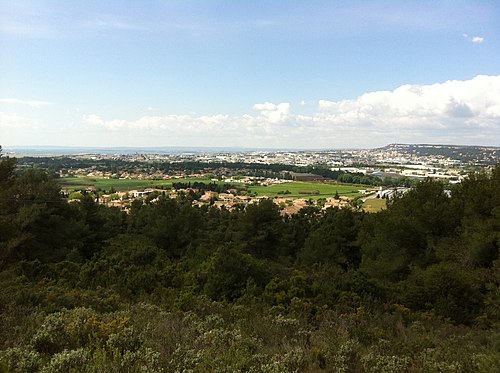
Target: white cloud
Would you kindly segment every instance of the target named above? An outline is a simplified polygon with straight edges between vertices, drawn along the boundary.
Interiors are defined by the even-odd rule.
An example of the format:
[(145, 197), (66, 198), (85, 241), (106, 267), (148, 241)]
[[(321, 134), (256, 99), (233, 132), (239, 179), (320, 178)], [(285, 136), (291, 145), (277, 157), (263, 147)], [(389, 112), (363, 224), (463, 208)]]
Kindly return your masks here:
[(0, 104), (6, 104), (23, 105), (32, 107), (37, 108), (53, 105), (53, 103), (45, 101), (33, 100), (23, 100), (12, 98), (3, 98), (5, 99), (0, 99)]
[(83, 117), (83, 121), (86, 125), (87, 124), (95, 126), (102, 126), (107, 127), (103, 119), (98, 116), (93, 114), (90, 115), (84, 115)]
[(126, 135), (132, 137), (142, 136), (155, 145), (169, 145), (178, 144), (187, 145), (281, 147), (374, 147), (392, 142), (477, 143), (500, 145), (500, 76), (478, 76), (470, 80), (464, 81), (455, 80), (429, 85), (403, 85), (391, 91), (368, 92), (355, 99), (337, 101), (319, 100), (317, 112), (306, 115), (293, 113), (290, 103), (275, 104), (268, 102), (255, 104), (253, 108), (258, 114), (234, 116), (224, 114), (210, 115), (147, 115), (135, 120), (112, 119), (108, 120), (96, 115), (84, 115), (83, 122), (87, 125), (114, 132), (108, 137), (119, 138)]
[(203, 132), (215, 129), (214, 127), (218, 126), (222, 128), (227, 120), (228, 116), (222, 115), (206, 116), (196, 117), (189, 115), (177, 115), (155, 116), (144, 116), (134, 121), (129, 121), (117, 119), (111, 120), (105, 120), (99, 116), (92, 114), (83, 116), (83, 123), (87, 125), (98, 127), (102, 127), (109, 130), (127, 130), (150, 131), (148, 132), (160, 131), (185, 133), (192, 132)]
[(484, 37), (478, 36), (473, 36), (465, 33), (461, 35), (467, 39), (474, 43), (483, 43), (484, 41)]
[(289, 118), (290, 114), (290, 103), (281, 103), (277, 105), (272, 103), (266, 102), (262, 104), (256, 104), (252, 107), (260, 112), (261, 118), (271, 123), (277, 124), (285, 122)]
[[(204, 145), (214, 145), (208, 142), (219, 141), (215, 146), (256, 146), (248, 145), (249, 141), (273, 140), (279, 140), (280, 134), (287, 132), (293, 134), (298, 130), (291, 128), (295, 119), (290, 116), (290, 105), (286, 103), (275, 104), (267, 103), (254, 105), (254, 108), (260, 112), (258, 115), (251, 115), (231, 116), (223, 114), (197, 116), (193, 114), (179, 115), (174, 114), (161, 116), (155, 116), (147, 115), (131, 121), (117, 119), (109, 120), (104, 119), (100, 116), (92, 114), (82, 116), (83, 125), (114, 131), (110, 137), (115, 138), (125, 133), (145, 136), (149, 136), (153, 142), (168, 138), (169, 143), (189, 145), (195, 140)], [(266, 146), (263, 142), (257, 146)], [(279, 146), (278, 142), (272, 146)]]
[(30, 118), (25, 118), (17, 114), (9, 114), (2, 112), (0, 112), (0, 129), (9, 128), (14, 128), (25, 127), (34, 123)]
[(355, 123), (365, 122), (374, 128), (392, 128), (396, 129), (417, 128), (455, 129), (462, 127), (500, 126), (500, 76), (478, 76), (471, 80), (465, 81), (448, 81), (442, 84), (424, 85), (403, 85), (392, 91), (383, 91), (367, 93), (354, 100), (348, 100), (333, 102), (323, 100), (319, 102), (320, 116), (328, 118), (333, 121), (341, 121)]
[(149, 31), (151, 29), (137, 25), (115, 16), (104, 16), (104, 15), (99, 18), (88, 20), (83, 23), (83, 27), (88, 29), (101, 30), (109, 30), (132, 31)]

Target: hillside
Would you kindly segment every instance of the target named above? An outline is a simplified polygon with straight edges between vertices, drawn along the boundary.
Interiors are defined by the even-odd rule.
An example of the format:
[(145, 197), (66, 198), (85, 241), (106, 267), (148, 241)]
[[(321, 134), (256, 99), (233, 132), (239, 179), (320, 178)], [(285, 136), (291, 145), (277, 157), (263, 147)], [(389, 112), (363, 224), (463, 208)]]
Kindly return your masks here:
[(278, 207), (269, 200), (235, 210), (192, 206), (189, 195), (180, 195), (176, 199), (160, 196), (156, 201), (134, 202), (128, 214), (118, 209), (97, 204), (89, 194), (71, 205), (61, 196), (58, 184), (41, 168), (16, 169), (14, 160), (1, 158), (0, 165), (0, 372), (299, 372), (491, 372), (499, 366), (500, 222), (500, 167), (489, 173), (475, 173), (448, 192), (440, 182), (424, 181), (403, 196), (389, 201), (386, 210), (370, 214), (351, 209), (305, 207), (295, 216), (282, 218)]
[(471, 163), (481, 165), (495, 164), (499, 162), (500, 158), (500, 147), (478, 146), (450, 145), (413, 144), (390, 144), (381, 148), (374, 149), (375, 152), (384, 152), (400, 154), (406, 156), (427, 157), (448, 158), (459, 161), (463, 163)]

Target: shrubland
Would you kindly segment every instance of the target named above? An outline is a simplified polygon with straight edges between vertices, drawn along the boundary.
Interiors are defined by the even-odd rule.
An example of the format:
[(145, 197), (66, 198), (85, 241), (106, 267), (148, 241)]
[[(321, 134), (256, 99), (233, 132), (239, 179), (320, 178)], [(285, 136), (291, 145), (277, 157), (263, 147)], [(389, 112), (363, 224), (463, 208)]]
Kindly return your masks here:
[(207, 207), (193, 207), (187, 195), (173, 200), (163, 196), (155, 203), (134, 203), (129, 214), (97, 204), (91, 196), (83, 196), (78, 203), (67, 204), (57, 185), (44, 170), (33, 168), (17, 170), (14, 159), (1, 158), (0, 167), (0, 372), (493, 372), (500, 364), (500, 259), (500, 166), (489, 173), (475, 173), (447, 193), (443, 184), (425, 180), (405, 195), (388, 202), (387, 209), (377, 213), (332, 208), (322, 211), (310, 205), (291, 217), (281, 217), (279, 207), (269, 200), (233, 211)]

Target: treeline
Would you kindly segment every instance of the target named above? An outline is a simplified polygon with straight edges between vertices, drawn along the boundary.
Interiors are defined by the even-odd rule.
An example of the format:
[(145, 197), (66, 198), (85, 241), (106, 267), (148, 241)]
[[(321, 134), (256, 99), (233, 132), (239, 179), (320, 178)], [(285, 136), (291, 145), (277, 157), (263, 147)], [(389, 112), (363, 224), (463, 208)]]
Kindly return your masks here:
[(229, 189), (235, 188), (232, 184), (224, 183), (226, 184), (220, 184), (216, 182), (209, 183), (199, 182), (172, 182), (172, 187), (177, 190), (184, 189), (193, 189), (197, 190), (201, 192), (210, 191), (220, 193), (227, 193)]
[(103, 372), (243, 371), (247, 372), (346, 371), (388, 372), (491, 372), (499, 366), (500, 276), (500, 166), (489, 174), (479, 172), (453, 187), (450, 197), (439, 182), (425, 181), (400, 198), (389, 201), (387, 209), (375, 214), (332, 208), (322, 211), (310, 205), (291, 217), (281, 217), (279, 207), (269, 200), (232, 211), (210, 207), (193, 207), (186, 195), (172, 200), (161, 195), (156, 203), (133, 202), (130, 214), (97, 204), (89, 194), (78, 203), (67, 204), (54, 180), (39, 168), (17, 169), (14, 159), (1, 159), (0, 170), (0, 372)]
[(338, 170), (332, 170), (328, 167), (319, 165), (320, 166), (306, 166), (298, 168), (296, 172), (300, 172), (316, 174), (332, 180), (344, 183), (359, 184), (365, 185), (380, 186), (405, 187), (411, 187), (418, 184), (419, 180), (406, 177), (392, 178), (394, 177), (380, 177), (358, 173), (349, 172)]
[(106, 159), (101, 160), (83, 159), (77, 159), (66, 157), (23, 157), (20, 162), (26, 166), (39, 166), (47, 169), (52, 176), (57, 177), (62, 169), (67, 172), (81, 168), (91, 168), (101, 172), (110, 172), (114, 173), (125, 172), (148, 172), (152, 170), (170, 174), (177, 172), (194, 173), (212, 173), (216, 175), (229, 174), (293, 180), (292, 173), (309, 173), (319, 175), (331, 180), (346, 183), (380, 186), (402, 186), (409, 187), (417, 184), (418, 180), (406, 177), (397, 178), (372, 176), (361, 173), (355, 173), (332, 169), (326, 165), (295, 166), (282, 164), (266, 164), (235, 162), (205, 162), (195, 161), (173, 162), (146, 162)]

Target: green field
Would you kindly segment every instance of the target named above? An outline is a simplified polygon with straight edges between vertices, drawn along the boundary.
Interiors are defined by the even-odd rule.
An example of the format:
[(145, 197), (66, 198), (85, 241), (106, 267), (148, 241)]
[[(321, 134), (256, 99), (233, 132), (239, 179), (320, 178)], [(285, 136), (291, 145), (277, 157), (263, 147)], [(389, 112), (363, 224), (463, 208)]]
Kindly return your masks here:
[[(309, 182), (289, 182), (283, 184), (268, 186), (248, 186), (247, 188), (250, 193), (254, 193), (259, 196), (263, 196), (274, 197), (279, 196), (299, 198), (311, 198), (315, 199), (319, 198), (332, 197), (337, 193), (341, 196), (348, 196), (353, 197), (360, 196), (358, 190), (365, 188), (365, 186), (344, 184)], [(89, 187), (93, 187), (100, 190), (110, 191), (112, 187), (116, 191), (128, 191), (137, 189), (171, 187), (173, 182), (197, 182), (212, 183), (211, 179), (195, 178), (164, 180), (114, 179), (87, 177), (71, 177), (58, 179), (58, 181), (62, 189), (75, 190), (85, 189)], [(289, 190), (289, 194), (278, 193)], [(219, 180), (218, 184), (225, 184)], [(236, 183), (234, 185), (241, 185)]]
[(151, 187), (161, 187), (161, 185), (171, 184), (171, 182), (160, 180), (156, 180), (120, 179), (109, 179), (85, 177), (71, 177), (69, 178), (62, 178), (58, 180), (61, 188), (65, 189), (76, 190), (85, 189), (89, 187), (93, 187), (107, 191), (113, 188), (117, 191), (126, 191), (136, 189), (141, 189)]
[(117, 191), (128, 191), (138, 189), (152, 188), (171, 187), (173, 182), (190, 182), (192, 183), (196, 182), (213, 183), (210, 179), (193, 178), (187, 179), (157, 180), (124, 179), (112, 179), (88, 177), (71, 177), (67, 178), (62, 178), (57, 180), (62, 189), (77, 190), (85, 189), (89, 187), (94, 187), (97, 189), (108, 191), (112, 188)]
[[(307, 182), (290, 182), (277, 185), (267, 186), (254, 186), (248, 187), (249, 191), (261, 196), (267, 196), (271, 197), (280, 196), (287, 197), (310, 198), (316, 199), (317, 198), (333, 197), (337, 191), (340, 196), (346, 196), (353, 197), (360, 196), (359, 189), (365, 189), (367, 186), (331, 183)], [(287, 194), (279, 193), (280, 192), (288, 191), (291, 193)]]
[(384, 199), (374, 198), (370, 198), (365, 201), (363, 205), (363, 209), (367, 212), (377, 212), (385, 208), (386, 208), (386, 200)]

